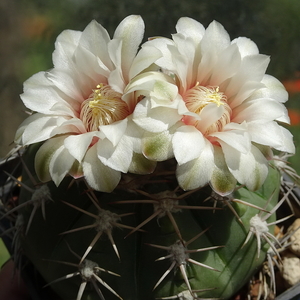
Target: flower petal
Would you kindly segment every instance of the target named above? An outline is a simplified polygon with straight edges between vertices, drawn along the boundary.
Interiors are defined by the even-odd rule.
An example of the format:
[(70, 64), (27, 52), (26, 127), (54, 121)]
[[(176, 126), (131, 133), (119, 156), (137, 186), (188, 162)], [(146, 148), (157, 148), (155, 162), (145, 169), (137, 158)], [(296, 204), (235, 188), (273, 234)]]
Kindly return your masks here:
[(224, 143), (221, 143), (226, 162), (230, 171), (238, 181), (240, 184), (245, 184), (247, 188), (254, 191), (258, 189), (262, 185), (266, 178), (268, 173), (268, 162), (261, 152), (253, 144), (249, 153), (242, 153)]
[(108, 125), (103, 125), (99, 126), (100, 132), (102, 132), (107, 139), (112, 143), (113, 147), (116, 147), (125, 132), (127, 127), (128, 120), (127, 118), (120, 121), (118, 121)]
[(69, 172), (75, 161), (75, 159), (69, 152), (65, 147), (63, 144), (53, 153), (49, 166), (49, 171), (52, 179), (54, 183), (58, 186), (64, 178)]
[(65, 138), (65, 136), (59, 136), (61, 137), (56, 137), (48, 140), (40, 147), (35, 156), (35, 170), (38, 177), (42, 182), (46, 182), (52, 179), (50, 174), (49, 167), (51, 160), (56, 151), (62, 146)]
[(174, 152), (175, 157), (179, 165), (183, 164), (196, 158), (200, 156), (202, 151), (205, 146), (205, 139), (201, 133), (193, 126), (181, 126), (175, 131), (172, 141)]
[(198, 158), (177, 166), (176, 173), (179, 185), (185, 190), (190, 190), (195, 189), (201, 187), (205, 185), (210, 181), (212, 172), (214, 168), (214, 149), (209, 141), (205, 140), (205, 145)]
[(85, 178), (90, 187), (96, 190), (105, 192), (109, 193), (112, 192), (119, 182), (121, 177), (120, 171), (116, 171), (106, 166), (98, 159), (97, 152), (97, 145), (95, 144), (88, 150), (82, 164)]
[(128, 172), (136, 174), (143, 174), (143, 175), (147, 174), (151, 174), (155, 169), (157, 164), (156, 161), (152, 161), (147, 159), (144, 155), (140, 154), (134, 152), (133, 155), (130, 166), (129, 167)]
[(122, 39), (122, 60), (121, 64), (124, 78), (125, 82), (129, 82), (129, 77), (128, 77), (131, 65), (136, 54), (139, 46), (143, 38), (144, 30), (145, 26), (143, 21), (141, 17), (136, 15), (132, 15), (125, 18), (119, 25), (116, 30), (113, 39)]
[(176, 25), (176, 31), (186, 37), (191, 37), (194, 42), (195, 45), (199, 44), (202, 38), (205, 33), (205, 29), (203, 25), (200, 23), (191, 18), (185, 17), (181, 17), (178, 21)]
[[(57, 130), (57, 128), (67, 120), (63, 117), (57, 116), (47, 116), (42, 114), (36, 113), (25, 119), (18, 129), (15, 138), (16, 142), (21, 143), (24, 145), (27, 145), (43, 141), (52, 137), (53, 135), (53, 130)], [(38, 132), (36, 131), (38, 127)]]
[(236, 186), (236, 179), (231, 173), (228, 169), (222, 150), (219, 146), (214, 146), (214, 166), (212, 170), (210, 182), (210, 184), (213, 190), (217, 193), (222, 196), (225, 196), (231, 194)]
[(97, 152), (99, 160), (105, 165), (115, 170), (120, 171), (126, 174), (130, 165), (133, 153), (133, 147), (128, 139), (121, 139), (115, 147), (108, 139), (98, 140), (97, 147)]
[(270, 146), (280, 151), (287, 152), (293, 154), (295, 153), (295, 146), (293, 142), (293, 137), (291, 133), (286, 129), (275, 122), (249, 122), (248, 125), (249, 129), (249, 133), (251, 134), (253, 141), (259, 144), (266, 145)]
[(244, 37), (238, 37), (232, 41), (232, 44), (236, 44), (238, 46), (239, 52), (242, 58), (249, 55), (254, 55), (259, 54), (259, 50), (257, 46), (251, 39)]
[(85, 154), (91, 143), (93, 138), (96, 134), (95, 132), (87, 132), (87, 133), (76, 135), (71, 135), (66, 138), (64, 142), (64, 145), (71, 155), (72, 155), (80, 164)]
[(150, 160), (157, 161), (164, 161), (172, 157), (173, 157), (172, 141), (173, 133), (168, 130), (157, 133), (146, 132), (142, 141), (142, 151), (145, 157)]

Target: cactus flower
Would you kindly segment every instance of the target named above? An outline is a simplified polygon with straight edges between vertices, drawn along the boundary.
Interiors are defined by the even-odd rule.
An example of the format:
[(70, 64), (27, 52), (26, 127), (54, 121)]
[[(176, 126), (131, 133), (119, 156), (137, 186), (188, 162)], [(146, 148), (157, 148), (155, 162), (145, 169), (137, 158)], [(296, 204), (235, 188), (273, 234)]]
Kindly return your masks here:
[(53, 55), (54, 68), (46, 72), (39, 72), (27, 80), (24, 85), (24, 93), (20, 96), (26, 107), (35, 112), (22, 123), (16, 134), (16, 142), (24, 146), (39, 142), (45, 141), (35, 159), (36, 170), (39, 177), (43, 182), (52, 179), (57, 186), (68, 173), (75, 178), (84, 176), (90, 186), (95, 189), (110, 193), (118, 183), (122, 172), (127, 173), (133, 163), (136, 173), (150, 172), (142, 169), (142, 165), (134, 164), (134, 160), (140, 151), (140, 131), (131, 120), (131, 115), (139, 98), (133, 93), (123, 92), (132, 78), (149, 66), (160, 55), (160, 51), (152, 51), (150, 56), (146, 51), (141, 51), (137, 54), (138, 48), (142, 40), (144, 31), (144, 22), (140, 16), (129, 16), (118, 25), (112, 40), (101, 25), (94, 21), (89, 24), (83, 32), (68, 30), (63, 31), (57, 38)]
[[(206, 30), (199, 22), (189, 18), (181, 18), (176, 25), (177, 33), (172, 35), (172, 39), (158, 38), (149, 41), (147, 45), (161, 51), (163, 56), (156, 61), (162, 72), (171, 77), (178, 89), (178, 94), (168, 104), (159, 102), (156, 98), (142, 100), (134, 113), (134, 122), (149, 132), (143, 139), (143, 152), (149, 159), (165, 160), (164, 153), (158, 152), (162, 147), (170, 149), (168, 153), (169, 157), (174, 155), (178, 163), (177, 178), (181, 187), (186, 190), (194, 189), (209, 183), (216, 192), (223, 196), (231, 193), (238, 182), (251, 190), (256, 190), (262, 185), (268, 173), (268, 154), (272, 148), (293, 154), (295, 150), (291, 133), (277, 123), (289, 123), (289, 118), (284, 103), (287, 99), (288, 95), (282, 84), (272, 76), (264, 74), (269, 62), (269, 56), (260, 54), (255, 43), (247, 38), (241, 37), (231, 41), (228, 34), (220, 23), (213, 21)], [(157, 111), (160, 107), (168, 117), (158, 118), (152, 111), (154, 107)], [(157, 123), (162, 123), (159, 131)]]

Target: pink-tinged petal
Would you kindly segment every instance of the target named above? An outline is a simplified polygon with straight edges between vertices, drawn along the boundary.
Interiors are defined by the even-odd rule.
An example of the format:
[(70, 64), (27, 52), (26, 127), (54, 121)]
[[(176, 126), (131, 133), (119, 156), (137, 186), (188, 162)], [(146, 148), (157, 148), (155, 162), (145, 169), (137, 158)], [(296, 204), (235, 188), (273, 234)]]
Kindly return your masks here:
[(52, 179), (54, 183), (58, 186), (64, 178), (69, 172), (75, 161), (75, 159), (69, 152), (65, 147), (66, 146), (62, 145), (53, 153), (49, 166), (49, 171)]
[(143, 21), (141, 17), (136, 15), (132, 15), (125, 18), (119, 25), (116, 30), (113, 38), (122, 40), (122, 60), (121, 64), (124, 78), (125, 82), (129, 82), (129, 77), (128, 77), (131, 65), (136, 54), (139, 46), (143, 38), (145, 26)]
[(97, 152), (99, 160), (105, 165), (115, 170), (120, 171), (127, 174), (131, 161), (133, 152), (132, 149), (133, 147), (129, 139), (121, 139), (115, 147), (108, 139), (98, 140), (97, 147)]
[(205, 139), (201, 133), (193, 126), (180, 126), (176, 131), (173, 138), (172, 142), (174, 151), (174, 155), (179, 165), (183, 164), (187, 162), (195, 159), (200, 156), (202, 151), (205, 146)]
[(293, 137), (291, 133), (286, 129), (275, 122), (252, 122), (248, 123), (249, 131), (252, 137), (253, 141), (259, 144), (266, 145), (270, 146), (278, 150), (283, 152), (287, 152), (293, 154), (295, 153), (295, 147), (293, 141)]
[(230, 171), (238, 181), (240, 184), (245, 184), (247, 188), (254, 191), (258, 189), (264, 182), (267, 176), (268, 172), (268, 161), (260, 151), (253, 144), (250, 151), (245, 154), (240, 152), (235, 149), (224, 143), (221, 143), (226, 162)]
[(144, 155), (137, 153), (133, 152), (133, 154), (130, 166), (129, 167), (128, 172), (136, 174), (142, 174), (140, 175), (150, 174), (155, 170), (157, 163), (156, 161), (152, 161), (147, 159)]
[(236, 178), (232, 175), (227, 166), (227, 162), (225, 161), (224, 156), (222, 150), (219, 146), (214, 146), (214, 167), (213, 167), (211, 175), (210, 184), (213, 190), (217, 193), (222, 196), (225, 196), (231, 194), (235, 188), (237, 183)]
[(259, 50), (257, 46), (251, 39), (244, 37), (238, 37), (232, 41), (232, 44), (236, 44), (239, 49), (240, 54), (242, 58), (249, 55), (254, 55), (259, 54)]
[(85, 178), (90, 187), (96, 190), (105, 192), (109, 193), (112, 192), (119, 182), (121, 178), (121, 173), (110, 168), (106, 166), (98, 159), (97, 152), (97, 144), (93, 145), (87, 152), (82, 164)]
[(52, 137), (53, 135), (53, 131), (67, 120), (63, 117), (57, 116), (47, 116), (42, 114), (36, 113), (25, 119), (18, 129), (15, 138), (16, 142), (20, 143), (24, 145), (27, 145), (43, 141)]
[(80, 162), (81, 162), (94, 137), (97, 134), (94, 132), (87, 132), (87, 133), (76, 135), (71, 135), (66, 138), (64, 142), (65, 147), (74, 158)]
[(251, 146), (251, 137), (248, 131), (246, 124), (238, 124), (230, 123), (225, 126), (223, 131), (221, 132), (216, 132), (209, 135), (215, 137), (216, 137), (219, 142), (221, 141), (229, 145), (239, 151), (243, 153), (247, 153), (250, 150)]
[(127, 127), (128, 120), (127, 118), (120, 121), (115, 122), (109, 125), (103, 125), (99, 126), (100, 133), (101, 131), (107, 139), (112, 143), (113, 147), (116, 147), (125, 132)]
[(214, 150), (210, 142), (205, 141), (205, 146), (201, 152), (199, 157), (195, 159), (178, 166), (176, 172), (177, 177), (179, 185), (185, 190), (190, 190), (201, 187), (205, 185), (210, 181), (211, 175), (215, 165), (214, 160)]
[(203, 25), (195, 20), (191, 18), (185, 17), (181, 17), (178, 21), (176, 25), (176, 31), (186, 37), (190, 37), (193, 41), (196, 46), (200, 41), (205, 33), (205, 29)]
[(59, 136), (61, 137), (56, 137), (48, 140), (40, 147), (36, 154), (35, 159), (35, 170), (38, 177), (42, 182), (46, 182), (51, 180), (51, 174), (50, 176), (49, 166), (52, 158), (55, 153), (63, 144), (65, 137), (66, 136)]

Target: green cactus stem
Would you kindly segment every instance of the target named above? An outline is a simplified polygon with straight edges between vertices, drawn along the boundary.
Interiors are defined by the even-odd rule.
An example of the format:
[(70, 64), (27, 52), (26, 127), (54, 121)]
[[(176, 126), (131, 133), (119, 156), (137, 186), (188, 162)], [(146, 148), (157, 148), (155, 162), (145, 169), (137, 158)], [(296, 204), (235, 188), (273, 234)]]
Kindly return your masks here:
[[(228, 299), (238, 291), (261, 265), (270, 246), (266, 241), (265, 236), (249, 235), (254, 217), (262, 219), (272, 225), (267, 226), (268, 234), (273, 232), (280, 187), (280, 173), (270, 166), (268, 179), (259, 190), (252, 192), (238, 185), (231, 197), (216, 197), (209, 186), (193, 191), (185, 192), (178, 187), (175, 175), (175, 165), (172, 160), (160, 163), (153, 174), (143, 176), (126, 174), (116, 189), (111, 193), (102, 193), (91, 190), (82, 179), (65, 178), (58, 188), (51, 182), (36, 185), (37, 178), (34, 171), (34, 156), (40, 144), (29, 147), (22, 158), (33, 179), (24, 168), (19, 204), (28, 203), (20, 208), (17, 212), (24, 217), (25, 227), (21, 240), (23, 253), (32, 263), (45, 281), (46, 289), (51, 289), (58, 295), (58, 299), (79, 299), (83, 300), (106, 299), (142, 300), (216, 298)], [(54, 200), (45, 202), (44, 211), (29, 203), (36, 196), (35, 192), (37, 188), (50, 192), (47, 198)]]

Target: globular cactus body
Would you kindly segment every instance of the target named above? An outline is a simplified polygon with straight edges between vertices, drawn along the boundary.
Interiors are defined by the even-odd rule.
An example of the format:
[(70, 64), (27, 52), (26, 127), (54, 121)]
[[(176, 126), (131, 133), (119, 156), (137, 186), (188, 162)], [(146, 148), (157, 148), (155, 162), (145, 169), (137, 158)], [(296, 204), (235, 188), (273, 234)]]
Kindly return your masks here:
[[(58, 188), (51, 182), (46, 184), (49, 188), (52, 200), (46, 204), (46, 220), (40, 210), (36, 211), (27, 234), (23, 236), (22, 246), (26, 255), (52, 289), (63, 299), (76, 299), (81, 284), (87, 282), (80, 299), (101, 299), (95, 287), (95, 282), (100, 289), (105, 299), (143, 300), (162, 299), (195, 299), (197, 294), (199, 298), (218, 298), (227, 299), (243, 286), (256, 269), (261, 265), (270, 246), (262, 239), (262, 247), (258, 258), (257, 251), (257, 243), (255, 235), (244, 245), (249, 229), (251, 218), (259, 213), (258, 209), (231, 201), (232, 206), (239, 216), (240, 220), (223, 201), (217, 201), (217, 208), (213, 210), (214, 198), (205, 201), (212, 193), (209, 185), (185, 196), (178, 196), (177, 209), (167, 206), (155, 216), (154, 198), (176, 188), (176, 179), (173, 175), (160, 176), (159, 171), (143, 182), (144, 194), (138, 193), (138, 187), (123, 189), (125, 183), (121, 181), (117, 189), (111, 193), (90, 192), (83, 181), (73, 182), (67, 177)], [(270, 167), (268, 177), (264, 185), (256, 192), (252, 192), (240, 186), (234, 193), (234, 198), (242, 200), (270, 211), (276, 204), (278, 200), (280, 176), (276, 170)], [(112, 212), (115, 217), (114, 222), (125, 226), (113, 226), (109, 232), (106, 228), (92, 227), (99, 212), (99, 208)], [(100, 279), (92, 282), (80, 272), (87, 260), (94, 262), (100, 269), (95, 269), (95, 273)], [(23, 159), (30, 172), (34, 173), (33, 160), (38, 144), (29, 148)], [(32, 193), (23, 188), (20, 195), (20, 203), (28, 201), (32, 198)], [(29, 220), (33, 207), (29, 205), (19, 212), (25, 217), (25, 224)], [(101, 229), (102, 232), (83, 260), (81, 258)], [(23, 185), (32, 185), (31, 179), (24, 170)], [(275, 220), (274, 214), (267, 219), (269, 223)], [(73, 274), (60, 281), (52, 282), (69, 274)], [(201, 209), (197, 206), (211, 207), (211, 209)], [(178, 188), (177, 195), (185, 195)], [(132, 175), (132, 184), (138, 183)], [(73, 232), (67, 232), (78, 228), (83, 229)], [(116, 273), (120, 276), (114, 276), (108, 272)], [(198, 264), (205, 264), (209, 269)], [(138, 226), (144, 222), (144, 226)]]

